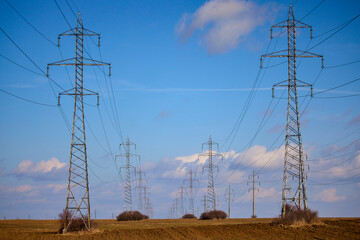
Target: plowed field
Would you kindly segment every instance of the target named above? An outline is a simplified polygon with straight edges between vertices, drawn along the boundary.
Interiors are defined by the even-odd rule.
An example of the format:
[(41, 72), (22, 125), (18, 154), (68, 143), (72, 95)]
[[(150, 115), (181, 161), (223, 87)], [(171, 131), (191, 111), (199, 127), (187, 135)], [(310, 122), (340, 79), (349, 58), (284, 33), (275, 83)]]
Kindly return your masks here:
[(118, 222), (114, 220), (97, 220), (97, 228), (89, 232), (58, 234), (58, 223), (54, 220), (0, 220), (0, 239), (75, 239), (79, 240), (84, 239), (127, 239), (131, 240), (170, 239), (176, 240), (181, 239), (195, 239), (199, 240), (206, 239), (258, 239), (262, 240), (269, 239), (360, 239), (360, 218), (321, 218), (318, 223), (310, 225), (285, 226), (272, 224), (272, 219), (239, 219), (202, 221), (198, 220), (184, 220), (180, 219), (174, 220), (145, 220), (137, 222)]

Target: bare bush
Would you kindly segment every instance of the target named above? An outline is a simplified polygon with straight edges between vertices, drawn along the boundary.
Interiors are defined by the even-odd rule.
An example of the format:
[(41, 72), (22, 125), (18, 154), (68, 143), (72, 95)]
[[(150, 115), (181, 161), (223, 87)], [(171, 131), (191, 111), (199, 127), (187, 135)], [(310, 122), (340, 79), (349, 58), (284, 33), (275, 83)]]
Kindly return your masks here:
[(199, 219), (202, 220), (221, 219), (225, 219), (227, 218), (227, 214), (223, 211), (219, 210), (212, 210), (214, 211), (210, 211), (202, 213)]
[[(84, 216), (85, 221), (80, 217), (73, 217), (74, 213), (71, 211), (66, 211), (64, 208), (63, 212), (58, 215), (59, 217), (59, 233), (63, 233), (64, 227), (65, 226), (70, 222), (70, 224), (67, 228), (67, 232), (71, 232), (78, 231), (87, 230), (85, 223), (87, 224), (87, 216)], [(96, 223), (92, 220), (91, 219), (90, 223), (92, 227), (96, 227)]]
[(136, 221), (146, 219), (150, 218), (148, 216), (143, 214), (138, 211), (125, 211), (123, 212), (117, 216), (117, 221)]
[(310, 224), (315, 223), (318, 219), (318, 212), (310, 209), (304, 210), (288, 204), (285, 207), (285, 216), (283, 217), (278, 218), (275, 222), (275, 223), (287, 225), (292, 225), (298, 223), (305, 223)]
[(197, 217), (195, 215), (191, 214), (186, 214), (182, 216), (182, 219), (197, 219)]

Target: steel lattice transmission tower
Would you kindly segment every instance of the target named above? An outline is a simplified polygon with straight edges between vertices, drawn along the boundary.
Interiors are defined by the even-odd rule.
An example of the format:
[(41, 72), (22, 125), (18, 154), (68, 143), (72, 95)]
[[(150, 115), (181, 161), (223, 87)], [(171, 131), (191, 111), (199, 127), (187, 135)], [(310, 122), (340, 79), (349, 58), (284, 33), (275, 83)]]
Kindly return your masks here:
[(180, 197), (178, 198), (180, 201), (180, 219), (184, 214), (184, 197), (185, 191), (183, 190), (185, 190), (183, 186), (181, 186), (178, 191), (177, 194), (178, 195), (179, 193)]
[(213, 162), (213, 158), (215, 157), (219, 157), (223, 158), (223, 155), (213, 151), (213, 147), (215, 144), (217, 150), (219, 148), (219, 144), (215, 142), (213, 142), (211, 136), (208, 141), (208, 142), (202, 144), (202, 150), (204, 150), (204, 145), (208, 145), (208, 151), (205, 153), (199, 155), (199, 159), (201, 157), (207, 157), (208, 163), (208, 165), (203, 166), (202, 171), (204, 171), (204, 168), (208, 168), (208, 180), (207, 195), (207, 199), (208, 203), (207, 206), (207, 210), (216, 210), (216, 196), (214, 187), (213, 170), (216, 167), (218, 171), (218, 166), (214, 165)]
[(126, 143), (122, 144), (120, 144), (120, 151), (122, 148), (122, 146), (125, 150), (125, 154), (117, 155), (116, 154), (116, 158), (119, 157), (125, 157), (125, 166), (120, 167), (120, 174), (122, 169), (125, 169), (125, 175), (124, 196), (124, 211), (132, 211), (132, 189), (131, 170), (132, 168), (136, 174), (136, 169), (135, 167), (131, 165), (131, 160), (132, 158), (136, 158), (140, 159), (140, 155), (132, 154), (131, 151), (131, 146), (134, 146), (135, 151), (136, 149), (136, 144), (130, 142), (129, 138), (127, 137)]
[[(83, 79), (83, 66), (94, 66), (109, 65), (109, 76), (110, 74), (110, 64), (83, 57), (83, 44), (84, 36), (93, 36), (98, 37), (98, 42), (100, 47), (100, 35), (83, 27), (83, 25), (80, 13), (79, 12), (76, 27), (59, 35), (58, 40), (58, 46), (60, 46), (60, 38), (64, 36), (75, 36), (75, 56), (76, 57), (48, 64), (47, 69), (48, 70), (47, 74), (49, 77), (49, 66), (75, 66), (75, 86), (70, 90), (60, 93), (58, 97), (60, 106), (60, 95), (67, 95), (74, 96), (74, 106), (72, 132), (70, 158), (65, 215), (64, 232), (67, 232), (68, 228), (75, 218), (81, 218), (88, 230), (90, 227), (90, 204), (89, 191), (88, 172), (85, 127), (84, 118), (84, 108), (83, 97), (87, 95), (97, 95), (99, 105), (99, 98), (98, 93), (85, 89)], [(69, 212), (71, 216), (67, 216)]]
[(271, 27), (271, 39), (272, 37), (272, 30), (275, 28), (284, 28), (287, 30), (288, 48), (289, 49), (264, 55), (262, 55), (261, 60), (265, 57), (284, 57), (288, 59), (288, 79), (274, 85), (273, 88), (273, 97), (274, 95), (274, 87), (284, 87), (288, 88), (287, 121), (286, 130), (285, 147), (284, 170), (283, 177), (282, 200), (282, 205), (281, 216), (285, 217), (285, 207), (287, 203), (301, 209), (308, 209), (306, 186), (306, 179), (304, 169), (304, 158), (301, 133), (297, 89), (299, 87), (311, 87), (312, 91), (312, 85), (302, 81), (298, 80), (296, 76), (297, 68), (296, 62), (297, 58), (322, 58), (323, 63), (323, 56), (308, 52), (296, 49), (296, 28), (309, 28), (312, 38), (312, 27), (295, 19), (294, 13), (292, 5), (290, 5), (288, 16), (288, 19)]
[(136, 186), (136, 187), (138, 194), (138, 210), (141, 212), (145, 211), (144, 210), (144, 203), (145, 205), (144, 198), (144, 190), (146, 187), (147, 186), (143, 184), (144, 182), (148, 183), (148, 181), (142, 177), (145, 177), (145, 173), (141, 171), (141, 169), (139, 166), (139, 171), (136, 172), (136, 175), (139, 177), (136, 179), (138, 186)]
[(195, 185), (194, 187), (194, 182), (199, 182), (196, 178), (195, 180), (196, 175), (197, 174), (193, 172), (191, 168), (190, 170), (187, 174), (189, 175), (189, 178), (183, 181), (184, 183), (188, 181), (189, 183), (189, 207), (190, 213), (194, 215), (195, 214), (194, 203), (194, 191)]

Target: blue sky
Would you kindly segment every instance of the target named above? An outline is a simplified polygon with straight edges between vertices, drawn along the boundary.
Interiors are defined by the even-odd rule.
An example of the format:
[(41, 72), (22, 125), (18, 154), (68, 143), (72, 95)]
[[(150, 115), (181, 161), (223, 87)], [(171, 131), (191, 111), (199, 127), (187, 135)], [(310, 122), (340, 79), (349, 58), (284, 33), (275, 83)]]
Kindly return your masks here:
[[(68, 5), (76, 12), (80, 10), (85, 28), (101, 33), (101, 45), (100, 49), (89, 39), (83, 42), (92, 58), (112, 63), (111, 80), (99, 69), (85, 68), (84, 83), (86, 88), (101, 93), (100, 106), (96, 107), (96, 97), (86, 97), (86, 129), (89, 160), (90, 195), (92, 209), (97, 211), (97, 217), (107, 218), (122, 211), (122, 179), (115, 168), (123, 164), (119, 160), (114, 164), (114, 155), (118, 154), (121, 137), (116, 122), (118, 116), (123, 138), (127, 136), (137, 144), (137, 153), (141, 155), (141, 168), (146, 172), (155, 218), (165, 218), (190, 167), (197, 169), (197, 177), (200, 181), (195, 201), (201, 213), (200, 197), (205, 190), (207, 176), (200, 171), (203, 162), (196, 161), (196, 156), (201, 153), (201, 144), (211, 136), (220, 146), (225, 158), (220, 164), (215, 180), (220, 209), (227, 210), (224, 195), (229, 184), (234, 188), (234, 200), (232, 204), (232, 217), (249, 217), (252, 213), (247, 178), (255, 169), (261, 183), (257, 197), (256, 214), (260, 217), (274, 217), (279, 213), (281, 198), (284, 129), (286, 122), (286, 99), (271, 99), (271, 85), (287, 79), (287, 64), (260, 69), (259, 57), (263, 54), (288, 48), (285, 34), (270, 40), (270, 26), (286, 19), (289, 6), (293, 2), (296, 18), (312, 26), (314, 38), (310, 41), (308, 29), (297, 32), (297, 47), (325, 56), (324, 70), (319, 59), (305, 59), (298, 62), (298, 79), (314, 84), (314, 98), (308, 98), (308, 89), (299, 89), (303, 143), (308, 159), (308, 185), (309, 207), (319, 211), (320, 216), (359, 216), (359, 176), (360, 172), (359, 141), (360, 114), (359, 103), (360, 81), (349, 82), (359, 78), (359, 18), (347, 22), (360, 14), (360, 4), (356, 1), (262, 1), (221, 0), (201, 1), (94, 1), (57, 0), (66, 20), (57, 7), (55, 1), (8, 1), (42, 36), (24, 21), (6, 2), (2, 0), (0, 4), (0, 26), (44, 73), (48, 64), (74, 55), (74, 38), (62, 38), (60, 49), (55, 46), (58, 34), (69, 30), (68, 22), (74, 27), (76, 19)], [(53, 93), (46, 76), (0, 31), (0, 110), (1, 114), (0, 123), (0, 218), (46, 218), (55, 217), (65, 205), (67, 176), (71, 135), (57, 107), (57, 94), (63, 90), (55, 85)], [(72, 68), (54, 67), (50, 69), (50, 77), (65, 89), (70, 89), (75, 76)], [(241, 114), (258, 74), (259, 78), (254, 95), (240, 125), (235, 124)], [(61, 103), (69, 124), (72, 117), (73, 99), (63, 97)], [(280, 64), (283, 59), (265, 59), (263, 67)], [(44, 106), (24, 101), (7, 93), (33, 101), (55, 106)], [(264, 116), (268, 119), (251, 142)], [(282, 88), (275, 91), (276, 97), (285, 98)], [(343, 84), (347, 84), (330, 91), (320, 92)], [(32, 73), (19, 65), (36, 72)]]

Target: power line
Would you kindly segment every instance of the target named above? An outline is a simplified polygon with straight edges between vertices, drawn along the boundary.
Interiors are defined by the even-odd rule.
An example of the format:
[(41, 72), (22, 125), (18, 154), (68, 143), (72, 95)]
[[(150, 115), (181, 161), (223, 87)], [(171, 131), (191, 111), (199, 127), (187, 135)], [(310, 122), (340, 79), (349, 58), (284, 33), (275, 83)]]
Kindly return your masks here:
[[(0, 27), (0, 29), (5, 35), (16, 47), (24, 56), (40, 70), (47, 79), (51, 88), (55, 98), (57, 98), (56, 95), (55, 91), (52, 84), (50, 83), (52, 82), (56, 85), (63, 90), (64, 90), (61, 86), (52, 79), (49, 77), (47, 75), (25, 52), (25, 51), (21, 49), (11, 37)], [(65, 114), (61, 106), (59, 106), (59, 110), (65, 123), (67, 127), (69, 132), (71, 132), (69, 124)]]
[(0, 55), (1, 57), (18, 66), (28, 71), (38, 75), (43, 76), (43, 74), (36, 72), (30, 69), (25, 67), (26, 66), (21, 65), (1, 54)]
[(338, 166), (344, 164), (344, 163), (349, 161), (360, 155), (360, 152), (356, 152), (358, 153), (349, 158), (337, 164), (327, 168), (323, 169), (319, 171), (312, 171), (315, 172), (319, 172), (327, 170)]
[(327, 183), (319, 183), (310, 181), (310, 184), (313, 185), (332, 185), (340, 183), (341, 183), (343, 184), (338, 184), (340, 185), (344, 184), (348, 184), (357, 182), (358, 184), (359, 180), (357, 180), (354, 182), (343, 183), (345, 181), (346, 181), (355, 177), (356, 177), (360, 176), (360, 174), (358, 173), (357, 173), (351, 176), (340, 180)]
[(309, 15), (321, 5), (326, 1), (324, 0), (323, 0), (313, 8), (306, 14), (299, 20), (301, 21)]
[(56, 46), (58, 45), (56, 44), (48, 38), (43, 34), (35, 27), (18, 11), (17, 12), (16, 8), (11, 5), (8, 1), (9, 0), (5, 0), (5, 1), (19, 16), (31, 27), (39, 34), (45, 39), (53, 45)]
[(307, 161), (314, 161), (323, 160), (324, 158), (328, 158), (328, 157), (333, 155), (339, 152), (344, 151), (344, 149), (346, 149), (351, 146), (360, 141), (360, 139), (358, 139), (345, 146), (331, 153), (321, 157), (315, 158)]
[(56, 0), (54, 0), (55, 3), (57, 7), (64, 19), (68, 25), (71, 30), (72, 28), (69, 22), (65, 16), (63, 12), (58, 4)]
[(46, 104), (44, 103), (38, 102), (24, 98), (19, 96), (6, 91), (2, 89), (0, 89), (0, 91), (14, 97), (22, 100), (27, 102), (39, 105), (49, 107), (57, 107), (57, 105)]
[(335, 96), (321, 97), (314, 97), (317, 99), (324, 99), (339, 98), (344, 98), (355, 97), (360, 96), (360, 93), (356, 94), (346, 95), (339, 96)]
[(340, 85), (333, 87), (329, 89), (324, 90), (319, 92), (314, 93), (313, 95), (317, 95), (320, 94), (336, 89), (350, 84), (356, 82), (360, 80), (360, 78), (355, 79), (353, 80)]
[(360, 15), (360, 14), (356, 16), (347, 22), (339, 29), (329, 36), (313, 46), (309, 49), (307, 50), (311, 50), (316, 47), (323, 43), (332, 37), (347, 26), (352, 22), (357, 19)]
[(323, 68), (327, 69), (340, 67), (349, 65), (360, 62), (360, 60), (358, 60), (350, 62), (337, 65), (335, 65), (327, 67), (326, 66)]
[[(42, 72), (44, 76), (47, 76), (47, 74), (32, 60), (24, 51), (21, 47), (20, 48), (18, 44), (16, 44), (16, 42), (0, 27), (0, 29), (3, 33), (15, 46), (34, 66), (36, 66), (36, 68)], [(59, 84), (50, 78), (47, 78), (51, 81), (56, 85), (63, 90), (64, 90)]]

